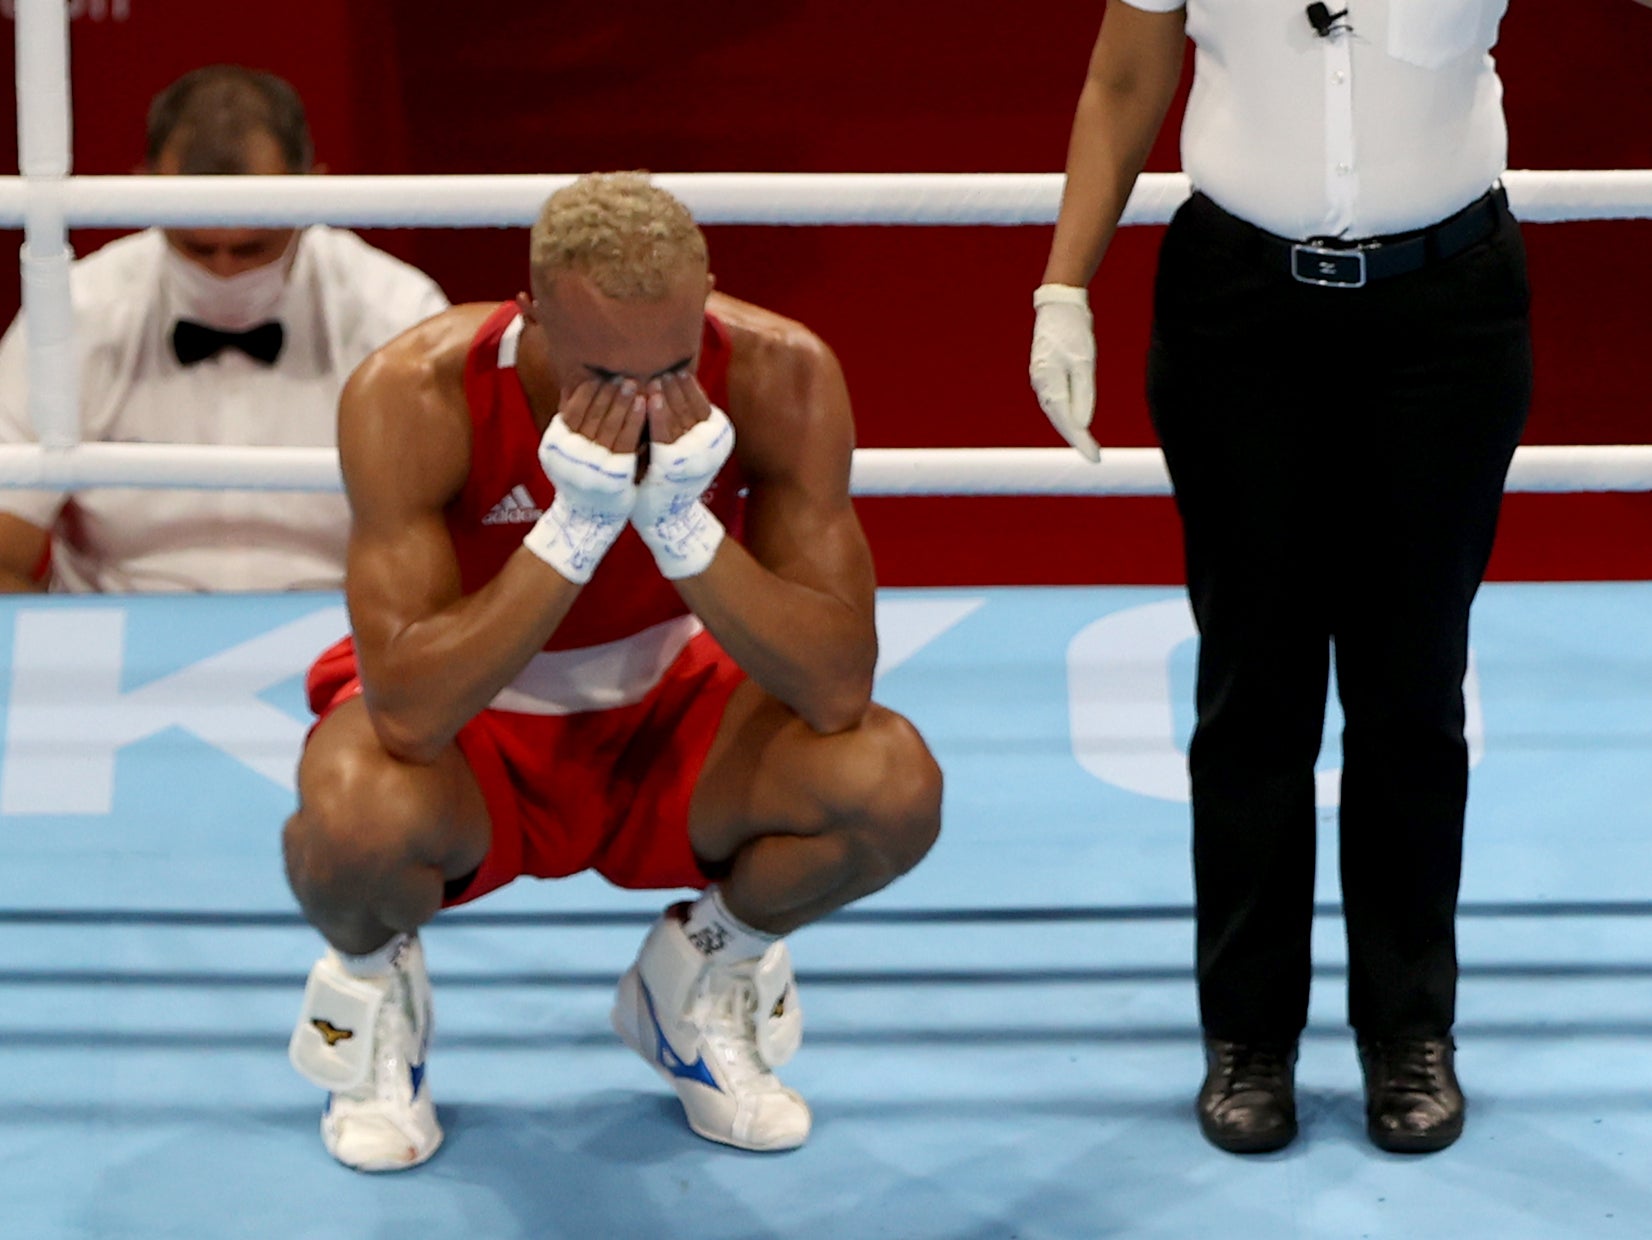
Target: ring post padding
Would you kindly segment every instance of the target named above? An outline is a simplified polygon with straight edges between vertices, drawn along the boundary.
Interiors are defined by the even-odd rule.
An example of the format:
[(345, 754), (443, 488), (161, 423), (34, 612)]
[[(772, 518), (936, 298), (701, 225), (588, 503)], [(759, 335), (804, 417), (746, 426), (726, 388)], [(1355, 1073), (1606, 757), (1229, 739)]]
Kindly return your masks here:
[(25, 237), (20, 259), (22, 303), (27, 325), (27, 411), (40, 443), (47, 449), (61, 448), (79, 441), (78, 376), (69, 275), (72, 256), (68, 245), (63, 195), (70, 166), (71, 130), (68, 65), (69, 7), (61, 0), (17, 0), (15, 28), (19, 155), (24, 191), (20, 199)]
[(65, 0), (15, 0), (15, 46), (18, 113), (19, 167), (24, 177), (57, 178), (66, 176), (70, 170), (71, 120), (69, 85), (69, 7)]

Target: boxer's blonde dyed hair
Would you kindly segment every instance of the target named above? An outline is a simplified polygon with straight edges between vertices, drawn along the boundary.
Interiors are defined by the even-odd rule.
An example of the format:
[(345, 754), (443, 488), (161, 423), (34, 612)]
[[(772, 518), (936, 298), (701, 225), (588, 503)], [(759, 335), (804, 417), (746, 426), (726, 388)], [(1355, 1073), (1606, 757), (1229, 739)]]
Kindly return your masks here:
[(587, 174), (549, 196), (530, 232), (531, 276), (548, 291), (559, 274), (576, 272), (589, 278), (605, 296), (623, 300), (655, 300), (665, 296), (673, 281), (686, 270), (705, 270), (709, 261), (705, 237), (682, 201), (652, 183), (646, 171)]

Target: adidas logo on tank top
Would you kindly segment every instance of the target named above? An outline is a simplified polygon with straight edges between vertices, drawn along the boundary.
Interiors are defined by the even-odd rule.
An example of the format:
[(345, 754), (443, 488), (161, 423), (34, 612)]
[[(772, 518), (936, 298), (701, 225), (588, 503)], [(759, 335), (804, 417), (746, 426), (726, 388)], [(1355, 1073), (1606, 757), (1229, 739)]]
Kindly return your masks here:
[(482, 519), (481, 524), (486, 525), (517, 524), (535, 522), (542, 515), (542, 511), (535, 503), (524, 485), (519, 484), (497, 502)]

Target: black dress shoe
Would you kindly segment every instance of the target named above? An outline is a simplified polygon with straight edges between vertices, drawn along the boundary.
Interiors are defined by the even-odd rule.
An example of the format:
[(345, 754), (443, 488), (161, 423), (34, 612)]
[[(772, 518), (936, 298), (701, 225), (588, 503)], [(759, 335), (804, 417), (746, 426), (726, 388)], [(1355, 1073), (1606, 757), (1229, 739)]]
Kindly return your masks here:
[(1198, 1097), (1197, 1107), (1202, 1133), (1211, 1143), (1224, 1151), (1241, 1154), (1270, 1152), (1284, 1147), (1297, 1135), (1297, 1123), (1294, 1096), (1294, 1071), (1297, 1055), (1296, 1046), (1267, 1046), (1206, 1038), (1207, 1073)]
[(1454, 1043), (1450, 1037), (1433, 1038), (1401, 1038), (1359, 1041), (1359, 1053), (1365, 1080), (1368, 1135), (1379, 1148), (1395, 1153), (1426, 1153), (1441, 1150), (1453, 1143), (1463, 1131), (1466, 1103), (1454, 1070)]

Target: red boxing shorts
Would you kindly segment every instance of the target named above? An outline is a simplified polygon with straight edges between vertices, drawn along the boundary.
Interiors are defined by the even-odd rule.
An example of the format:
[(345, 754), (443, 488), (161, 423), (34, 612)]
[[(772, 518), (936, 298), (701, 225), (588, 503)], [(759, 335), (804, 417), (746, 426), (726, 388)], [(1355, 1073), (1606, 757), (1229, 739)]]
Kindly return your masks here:
[[(636, 889), (703, 888), (708, 882), (693, 853), (688, 832), (689, 803), (731, 694), (746, 676), (707, 632), (694, 635), (645, 697), (631, 705), (572, 714), (542, 715), (486, 709), (462, 728), (455, 740), (480, 786), (490, 816), (493, 840), (472, 880), (443, 906), (465, 903), (522, 877), (558, 878), (593, 869), (617, 886)], [(311, 668), (306, 686), (310, 705), (318, 719), (361, 690), (352, 641), (348, 637), (323, 653)]]

